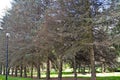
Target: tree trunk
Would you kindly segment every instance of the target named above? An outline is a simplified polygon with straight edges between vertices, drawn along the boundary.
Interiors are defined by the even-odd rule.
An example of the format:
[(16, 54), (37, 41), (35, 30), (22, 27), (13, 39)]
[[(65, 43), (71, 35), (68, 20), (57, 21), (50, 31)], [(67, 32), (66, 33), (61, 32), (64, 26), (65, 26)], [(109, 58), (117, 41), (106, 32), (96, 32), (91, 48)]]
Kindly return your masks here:
[(2, 64), (0, 64), (0, 74), (2, 74)]
[(22, 77), (23, 71), (23, 65), (21, 65), (20, 68), (20, 77)]
[(31, 70), (31, 78), (33, 78), (33, 65), (32, 63)]
[(4, 70), (3, 68), (3, 75), (5, 75), (5, 70), (6, 72), (5, 68), (7, 67), (3, 66)]
[(59, 65), (59, 69), (58, 76), (58, 80), (62, 80), (62, 69), (63, 63), (62, 58), (60, 58)]
[(89, 67), (89, 73), (91, 73), (91, 69), (89, 64), (88, 69)]
[(93, 46), (91, 46), (90, 51), (90, 57), (91, 69), (91, 80), (96, 80), (96, 75), (95, 64), (94, 51)]
[(106, 72), (107, 66), (106, 68), (106, 63), (104, 63), (104, 72)]
[(50, 65), (49, 58), (48, 56), (47, 63), (47, 69), (46, 76), (46, 80), (49, 80), (50, 78)]
[(17, 77), (17, 67), (15, 67), (15, 77)]
[(74, 56), (74, 80), (77, 80), (77, 74), (76, 70), (77, 68), (76, 64), (76, 60)]
[(103, 74), (105, 71), (106, 73), (106, 63), (104, 62), (103, 61), (102, 66), (101, 68), (103, 69), (101, 69)]
[(8, 68), (8, 75), (10, 75), (10, 68)]
[(84, 64), (83, 70), (83, 74), (85, 74), (85, 66)]
[(24, 70), (24, 76), (26, 79), (27, 75), (27, 70), (25, 65)]
[(40, 64), (38, 62), (37, 69), (37, 78), (40, 79), (41, 77), (40, 68)]
[(14, 69), (15, 68), (12, 68), (11, 76), (12, 75), (13, 77)]
[(78, 64), (79, 68), (78, 69), (78, 73), (82, 72), (81, 71), (81, 66), (82, 65)]
[(101, 66), (101, 72), (104, 73), (104, 63), (102, 63)]

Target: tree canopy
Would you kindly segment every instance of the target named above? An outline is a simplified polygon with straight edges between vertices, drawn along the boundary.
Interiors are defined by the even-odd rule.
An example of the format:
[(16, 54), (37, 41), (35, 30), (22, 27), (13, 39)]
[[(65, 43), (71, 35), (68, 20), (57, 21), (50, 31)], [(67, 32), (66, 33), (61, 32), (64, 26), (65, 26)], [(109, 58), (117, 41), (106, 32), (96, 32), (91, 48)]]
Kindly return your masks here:
[(38, 78), (40, 78), (40, 66), (43, 66), (43, 63), (49, 62), (49, 59), (53, 64), (54, 66), (58, 67), (59, 71), (59, 78), (62, 77), (61, 74), (63, 61), (69, 60), (70, 61), (76, 60), (77, 64), (80, 64), (91, 65), (92, 73), (91, 71), (92, 76), (92, 80), (95, 80), (95, 67), (96, 63), (104, 63), (110, 66), (110, 67), (114, 67), (118, 65), (116, 59), (118, 55), (120, 49), (118, 46), (120, 42), (119, 35), (120, 37), (120, 27), (119, 0), (14, 0), (12, 4), (12, 9), (7, 11), (6, 15), (3, 18), (1, 23), (4, 30), (2, 31), (0, 35), (2, 38), (0, 40), (1, 45), (0, 56), (1, 62), (0, 62), (3, 66), (5, 63), (5, 58), (4, 56), (5, 48), (3, 47), (5, 38), (1, 36), (5, 36), (5, 33), (8, 32), (12, 35), (9, 39), (9, 68), (15, 67), (19, 67), (23, 65), (25, 67), (29, 66), (33, 66), (37, 68), (38, 72)]

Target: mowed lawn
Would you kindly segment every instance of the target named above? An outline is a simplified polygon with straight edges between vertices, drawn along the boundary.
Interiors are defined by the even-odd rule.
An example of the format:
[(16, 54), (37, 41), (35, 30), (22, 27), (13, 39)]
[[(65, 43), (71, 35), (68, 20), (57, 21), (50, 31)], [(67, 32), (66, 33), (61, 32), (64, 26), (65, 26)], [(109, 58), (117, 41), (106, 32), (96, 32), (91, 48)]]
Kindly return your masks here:
[[(120, 73), (101, 73), (97, 75), (97, 80), (120, 80)], [(8, 80), (45, 80), (45, 79), (31, 79), (31, 78), (12, 77), (10, 76), (8, 77)], [(86, 75), (85, 77), (84, 75), (78, 75), (79, 76), (79, 79), (78, 80), (90, 80), (90, 75)], [(67, 80), (75, 80), (73, 79), (73, 75), (69, 75), (68, 73), (67, 75), (63, 74), (64, 77), (66, 77)], [(2, 75), (0, 75), (0, 80), (5, 80), (5, 76)], [(57, 74), (56, 75), (54, 74), (54, 75), (52, 74), (51, 77), (54, 77), (54, 78), (57, 77)], [(67, 76), (68, 74), (69, 76)], [(53, 76), (52, 75), (53, 75)], [(68, 78), (67, 77), (68, 77)], [(63, 80), (64, 80), (64, 79)]]
[[(30, 78), (26, 78), (14, 77), (10, 77), (9, 75), (8, 80), (34, 80)], [(5, 80), (5, 76), (0, 75), (0, 80)]]
[[(109, 77), (97, 77), (97, 80), (120, 80), (120, 76), (111, 76)], [(26, 78), (14, 77), (8, 77), (8, 80), (40, 80), (38, 79), (34, 79)], [(90, 78), (88, 77), (80, 77), (81, 80), (85, 80), (83, 79), (87, 80), (85, 79), (90, 80)], [(0, 76), (0, 80), (5, 80), (5, 76)], [(42, 80), (46, 80), (44, 79), (39, 79)], [(70, 79), (70, 78), (69, 77), (69, 79)], [(73, 79), (73, 78), (72, 77), (72, 79)]]
[(120, 76), (111, 76), (109, 77), (97, 77), (97, 80), (120, 80)]

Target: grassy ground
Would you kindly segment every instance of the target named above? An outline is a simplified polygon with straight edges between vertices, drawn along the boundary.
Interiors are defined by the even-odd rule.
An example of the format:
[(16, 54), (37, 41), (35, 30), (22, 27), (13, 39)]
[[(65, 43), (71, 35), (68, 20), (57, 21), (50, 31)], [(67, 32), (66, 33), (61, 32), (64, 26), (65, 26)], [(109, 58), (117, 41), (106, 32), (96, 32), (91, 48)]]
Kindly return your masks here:
[[(111, 76), (109, 77), (97, 77), (97, 80), (120, 80), (120, 76)], [(14, 77), (9, 77), (8, 80), (37, 80), (39, 79), (34, 79), (26, 78)], [(85, 79), (90, 80), (90, 78), (88, 77), (80, 77), (80, 80), (85, 80), (83, 79), (87, 80)], [(5, 76), (0, 76), (0, 80), (5, 80)], [(74, 78), (69, 78), (69, 80), (73, 79)], [(39, 80), (43, 80), (45, 79), (41, 79)], [(67, 79), (67, 78), (66, 77), (66, 79)]]
[(97, 80), (120, 80), (120, 76), (110, 76), (108, 77), (97, 77)]
[[(33, 80), (29, 78), (24, 78), (16, 77), (8, 77), (8, 80)], [(0, 80), (5, 80), (5, 76), (1, 76), (0, 74)]]
[[(120, 80), (120, 73), (99, 73), (97, 74), (97, 80)], [(31, 78), (10, 77), (9, 75), (8, 80), (39, 80), (39, 79), (31, 79)], [(83, 76), (82, 74), (78, 74), (79, 77), (79, 80), (86, 80), (87, 79), (87, 80), (90, 80), (90, 75), (89, 74), (84, 74)], [(74, 76), (73, 75), (70, 75), (71, 73), (69, 74), (69, 73), (65, 73), (63, 74), (63, 77), (68, 77), (65, 80), (75, 80), (73, 79)], [(5, 76), (0, 75), (0, 80), (5, 80)], [(57, 77), (57, 75), (53, 73), (51, 76), (51, 77)], [(57, 80), (57, 79), (51, 79), (51, 80)], [(44, 80), (44, 79), (40, 79), (40, 80)], [(44, 75), (45, 78), (45, 75)], [(64, 80), (64, 79), (63, 79)]]

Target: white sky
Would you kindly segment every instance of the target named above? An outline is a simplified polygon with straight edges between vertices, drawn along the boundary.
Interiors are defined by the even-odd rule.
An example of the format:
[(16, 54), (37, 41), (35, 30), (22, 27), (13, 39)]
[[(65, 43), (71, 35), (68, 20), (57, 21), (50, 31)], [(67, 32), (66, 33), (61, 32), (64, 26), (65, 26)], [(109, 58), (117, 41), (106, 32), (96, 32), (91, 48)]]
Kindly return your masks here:
[(11, 3), (9, 3), (13, 0), (0, 0), (0, 17), (1, 19), (4, 14), (6, 10), (7, 9), (11, 7)]

